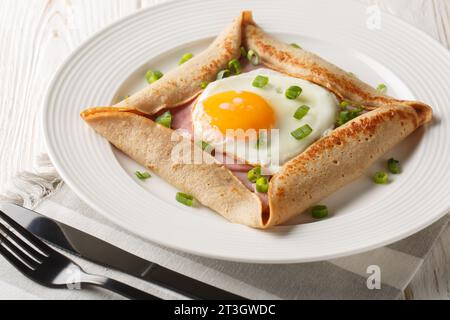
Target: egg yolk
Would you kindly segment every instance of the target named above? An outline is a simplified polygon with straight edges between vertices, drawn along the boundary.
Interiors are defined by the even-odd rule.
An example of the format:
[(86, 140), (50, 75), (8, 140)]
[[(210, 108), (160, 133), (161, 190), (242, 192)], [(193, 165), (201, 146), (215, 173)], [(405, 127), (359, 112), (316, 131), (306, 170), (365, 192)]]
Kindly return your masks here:
[(246, 131), (253, 128), (258, 133), (262, 130), (269, 130), (275, 127), (275, 113), (266, 100), (257, 94), (245, 91), (244, 92), (228, 91), (211, 96), (202, 102), (204, 111), (208, 118), (208, 122), (213, 126), (217, 127), (225, 135), (227, 130), (237, 130), (242, 129)]

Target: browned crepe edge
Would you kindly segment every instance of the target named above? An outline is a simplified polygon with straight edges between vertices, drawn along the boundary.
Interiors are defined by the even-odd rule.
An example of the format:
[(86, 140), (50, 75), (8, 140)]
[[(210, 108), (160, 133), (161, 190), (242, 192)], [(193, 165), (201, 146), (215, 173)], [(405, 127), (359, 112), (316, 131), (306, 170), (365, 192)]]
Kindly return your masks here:
[[(213, 157), (194, 144), (190, 139), (184, 138), (171, 129), (166, 128), (143, 116), (123, 109), (119, 111), (113, 108), (95, 108), (82, 113), (82, 118), (99, 134), (105, 138), (120, 150), (180, 190), (193, 196), (204, 205), (214, 210), (230, 221), (256, 228), (261, 228), (265, 226), (267, 217), (263, 217), (261, 202), (257, 195), (248, 190), (236, 176)], [(196, 149), (197, 155), (202, 155), (205, 162), (197, 164), (186, 164), (179, 149), (192, 150)], [(195, 160), (193, 157), (187, 160)]]
[(327, 89), (332, 92), (339, 98), (353, 103), (357, 105), (362, 105), (367, 109), (373, 109), (379, 107), (395, 106), (402, 105), (414, 108), (418, 114), (420, 119), (420, 124), (430, 121), (432, 117), (432, 112), (431, 107), (420, 101), (412, 101), (398, 100), (389, 96), (380, 94), (377, 90), (359, 79), (331, 63), (312, 53), (300, 48), (295, 48), (285, 43), (278, 41), (266, 33), (254, 23), (249, 22), (244, 29), (244, 44), (248, 49), (252, 49), (259, 53), (261, 59), (263, 64), (272, 69), (291, 76), (304, 79), (317, 84)]
[(420, 126), (432, 119), (432, 108), (422, 102), (398, 100), (380, 93), (370, 86), (354, 76), (314, 54), (281, 42), (268, 35), (255, 24), (250, 24), (245, 27), (244, 42), (245, 46), (258, 52), (263, 64), (270, 68), (285, 74), (313, 82), (331, 91), (339, 98), (364, 107), (371, 111), (334, 130), (331, 134), (310, 146), (307, 150), (283, 166), (282, 170), (271, 179), (269, 190), (270, 216), (267, 227), (283, 223), (304, 211), (350, 182), (361, 176), (376, 160)]
[(272, 178), (269, 188), (270, 217), (268, 222), (269, 226), (277, 225), (285, 222), (308, 209), (347, 184), (362, 176), (369, 167), (389, 150), (409, 135), (419, 126), (420, 120), (417, 114), (412, 108), (401, 106), (379, 108), (363, 115), (341, 127), (335, 129), (332, 133), (313, 144), (304, 152), (283, 166), (282, 170)]
[(216, 39), (207, 49), (184, 64), (166, 74), (163, 78), (128, 98), (116, 105), (116, 107), (130, 107), (135, 108), (144, 113), (151, 115), (155, 114), (164, 109), (176, 108), (195, 98), (202, 91), (201, 86), (203, 82), (210, 82), (215, 81), (219, 72), (224, 69), (228, 69), (228, 64), (232, 59), (239, 58), (241, 53), (240, 49), (242, 40), (243, 26), (253, 20), (251, 12), (242, 12)]

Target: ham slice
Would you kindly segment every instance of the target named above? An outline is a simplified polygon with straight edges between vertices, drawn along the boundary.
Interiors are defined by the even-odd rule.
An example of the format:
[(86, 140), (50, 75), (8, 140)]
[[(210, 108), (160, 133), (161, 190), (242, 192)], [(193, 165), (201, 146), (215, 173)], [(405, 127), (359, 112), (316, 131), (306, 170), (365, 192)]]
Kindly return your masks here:
[(190, 102), (190, 103), (175, 109), (171, 111), (173, 117), (172, 124), (172, 128), (176, 130), (180, 129), (185, 130), (191, 134), (192, 136), (193, 130), (193, 126), (191, 114), (193, 105), (194, 105), (194, 102)]

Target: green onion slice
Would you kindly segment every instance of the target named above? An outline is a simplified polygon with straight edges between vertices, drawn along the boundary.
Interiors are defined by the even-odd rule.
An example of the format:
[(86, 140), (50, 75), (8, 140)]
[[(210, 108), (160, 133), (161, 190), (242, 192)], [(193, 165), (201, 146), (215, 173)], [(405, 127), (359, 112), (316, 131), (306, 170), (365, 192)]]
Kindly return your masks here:
[(170, 128), (171, 128), (172, 122), (172, 115), (169, 110), (156, 119), (156, 123), (157, 123), (165, 127)]
[(300, 120), (304, 118), (309, 112), (310, 111), (310, 107), (304, 105), (300, 107), (299, 107), (295, 113), (294, 116), (295, 119)]
[(324, 219), (324, 218), (328, 217), (329, 213), (327, 206), (321, 205), (317, 205), (312, 208), (312, 217), (315, 219)]
[(198, 144), (202, 149), (204, 151), (209, 152), (207, 153), (212, 153), (213, 149), (214, 150), (213, 146), (212, 146), (208, 143), (204, 141), (199, 141)]
[(298, 98), (301, 94), (303, 90), (298, 86), (292, 86), (286, 90), (285, 94), (286, 98), (291, 99), (289, 100), (294, 100)]
[(246, 51), (245, 47), (241, 47), (240, 49), (241, 55), (241, 57), (246, 57), (248, 56), (247, 49)]
[(364, 108), (360, 107), (359, 108), (353, 109), (345, 109), (339, 113), (339, 116), (337, 121), (337, 125), (340, 126), (341, 126), (354, 119), (361, 115), (361, 114), (364, 110)]
[(268, 180), (266, 177), (261, 177), (257, 179), (256, 184), (256, 191), (259, 193), (267, 193), (269, 189), (269, 185)]
[(377, 184), (387, 184), (388, 182), (388, 174), (385, 172), (376, 172), (373, 178), (374, 182)]
[(260, 57), (257, 52), (253, 50), (249, 50), (247, 54), (247, 57), (250, 62), (255, 66), (259, 65), (260, 63)]
[(388, 160), (388, 168), (390, 173), (395, 174), (400, 174), (401, 172), (401, 168), (400, 163), (399, 161), (394, 159), (395, 158), (392, 158)]
[(146, 74), (146, 79), (149, 84), (151, 84), (157, 81), (163, 77), (163, 73), (157, 70), (153, 71), (154, 70), (148, 70)]
[(299, 45), (295, 43), (291, 43), (290, 46), (298, 49), (302, 49), (303, 48)]
[(254, 87), (259, 88), (264, 88), (269, 82), (269, 78), (266, 76), (264, 76), (258, 75), (254, 80), (252, 84)]
[(348, 108), (350, 106), (350, 102), (345, 100), (341, 102), (340, 105), (341, 108), (344, 109)]
[(229, 62), (229, 69), (233, 74), (238, 75), (241, 73), (242, 68), (240, 62), (236, 59), (234, 59)]
[(201, 83), (201, 87), (202, 89), (206, 89), (208, 87), (209, 83), (210, 82), (204, 81)]
[(260, 167), (255, 167), (255, 168), (249, 171), (248, 174), (248, 180), (253, 183), (256, 183), (257, 181), (261, 176), (262, 172)]
[(220, 71), (217, 76), (217, 80), (221, 80), (229, 77), (231, 74), (230, 70), (226, 69), (221, 71)]
[(142, 172), (136, 171), (135, 174), (138, 179), (143, 181), (148, 179), (151, 178), (151, 174), (147, 172)]
[(182, 65), (194, 57), (193, 54), (189, 53), (185, 54), (179, 62), (179, 65)]
[(343, 125), (351, 120), (350, 117), (350, 112), (347, 110), (340, 112), (338, 117), (337, 124), (338, 126), (342, 126)]
[(309, 136), (313, 131), (313, 130), (310, 125), (307, 124), (303, 126), (292, 132), (291, 135), (297, 140), (301, 140)]
[(193, 207), (194, 203), (194, 197), (190, 195), (183, 193), (179, 192), (178, 194), (177, 192), (176, 199), (177, 201), (182, 204), (191, 207)]
[(260, 130), (259, 134), (259, 138), (258, 138), (256, 143), (256, 147), (259, 151), (260, 148), (268, 145), (268, 139), (267, 132), (263, 130)]
[(382, 84), (378, 85), (378, 86), (376, 90), (379, 91), (377, 92), (383, 95), (385, 95), (386, 94), (388, 89), (386, 85), (385, 84)]

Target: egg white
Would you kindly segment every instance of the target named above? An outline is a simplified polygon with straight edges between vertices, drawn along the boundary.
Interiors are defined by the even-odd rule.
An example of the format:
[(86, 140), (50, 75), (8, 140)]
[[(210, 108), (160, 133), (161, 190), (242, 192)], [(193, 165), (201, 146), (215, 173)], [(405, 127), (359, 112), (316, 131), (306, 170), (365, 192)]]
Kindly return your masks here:
[[(194, 133), (195, 138), (207, 142), (215, 148), (248, 164), (259, 165), (272, 174), (280, 170), (281, 166), (302, 152), (326, 133), (334, 128), (339, 109), (336, 97), (329, 91), (308, 81), (292, 77), (267, 69), (259, 69), (251, 72), (228, 78), (211, 83), (200, 96), (193, 110), (192, 116)], [(254, 93), (265, 99), (274, 111), (276, 118), (275, 129), (267, 140), (261, 139), (259, 146), (252, 141), (248, 142), (240, 141), (223, 136), (220, 131), (205, 120), (202, 102), (214, 95), (229, 91), (241, 92), (245, 91)], [(307, 124), (314, 130), (309, 136), (301, 140), (296, 140), (290, 133)], [(303, 90), (301, 96), (294, 100), (286, 99), (285, 92), (290, 86), (300, 86)], [(269, 84), (263, 88), (253, 87), (252, 83), (259, 74), (269, 77)], [(307, 105), (310, 109), (307, 115), (299, 121), (293, 117), (296, 111), (301, 105)]]

